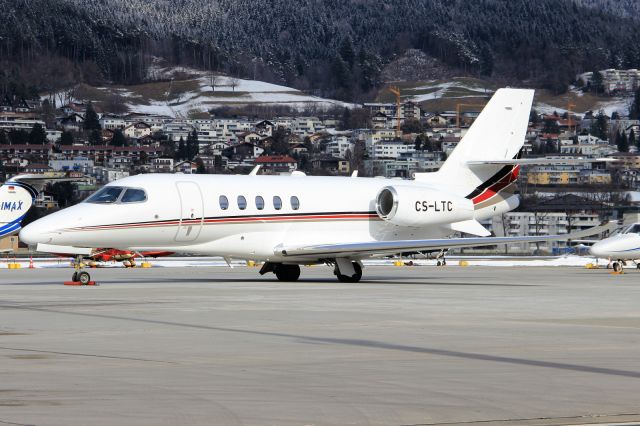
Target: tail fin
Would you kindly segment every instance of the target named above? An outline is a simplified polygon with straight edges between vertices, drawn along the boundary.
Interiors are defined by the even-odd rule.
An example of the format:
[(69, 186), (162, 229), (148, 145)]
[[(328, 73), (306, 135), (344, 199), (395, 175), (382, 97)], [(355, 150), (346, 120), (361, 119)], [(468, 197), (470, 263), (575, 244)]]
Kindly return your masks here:
[[(491, 211), (496, 215), (495, 202), (503, 201), (502, 207), (511, 210), (519, 204), (517, 196), (513, 196), (520, 167), (514, 164), (495, 164), (491, 161), (518, 159), (526, 136), (534, 93), (533, 90), (504, 88), (496, 92), (454, 150), (433, 178), (440, 182), (446, 182), (459, 194), (472, 200), (478, 210), (492, 206)], [(496, 197), (499, 192), (503, 192), (500, 197)], [(419, 180), (420, 176), (415, 177)]]
[(33, 204), (38, 193), (36, 189), (26, 183), (11, 180), (4, 183), (0, 188), (0, 237), (15, 233), (20, 230), (22, 221)]

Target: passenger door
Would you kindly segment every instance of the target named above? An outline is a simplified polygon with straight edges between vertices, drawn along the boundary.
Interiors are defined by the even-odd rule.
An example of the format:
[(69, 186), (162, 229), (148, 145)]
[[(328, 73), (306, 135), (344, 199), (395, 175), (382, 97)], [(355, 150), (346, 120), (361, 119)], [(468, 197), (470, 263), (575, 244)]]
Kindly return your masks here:
[(181, 214), (179, 227), (175, 239), (178, 242), (185, 242), (194, 241), (198, 236), (201, 231), (204, 216), (203, 199), (199, 185), (194, 182), (177, 182), (176, 185), (179, 195), (180, 201), (180, 208)]

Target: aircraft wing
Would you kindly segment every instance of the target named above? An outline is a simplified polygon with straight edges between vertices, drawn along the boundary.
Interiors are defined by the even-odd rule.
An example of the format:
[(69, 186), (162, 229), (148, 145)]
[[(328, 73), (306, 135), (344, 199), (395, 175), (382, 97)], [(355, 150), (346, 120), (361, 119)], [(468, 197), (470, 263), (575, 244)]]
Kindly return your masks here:
[(289, 257), (302, 259), (309, 258), (356, 257), (369, 257), (389, 255), (401, 252), (477, 247), (517, 243), (528, 243), (567, 240), (598, 234), (617, 226), (617, 222), (613, 221), (602, 225), (590, 228), (586, 230), (564, 235), (540, 236), (506, 237), (445, 238), (441, 239), (379, 241), (333, 244), (326, 244), (303, 246), (287, 246), (281, 245), (275, 248), (275, 253)]

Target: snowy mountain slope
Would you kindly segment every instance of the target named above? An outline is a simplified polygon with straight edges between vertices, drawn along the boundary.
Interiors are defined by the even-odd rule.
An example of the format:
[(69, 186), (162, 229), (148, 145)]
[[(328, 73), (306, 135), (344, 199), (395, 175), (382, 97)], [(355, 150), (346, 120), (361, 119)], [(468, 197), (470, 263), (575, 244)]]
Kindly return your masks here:
[(156, 74), (163, 77), (187, 74), (189, 78), (182, 80), (161, 81), (129, 86), (110, 86), (92, 87), (84, 85), (76, 89), (75, 96), (78, 100), (93, 100), (99, 104), (115, 96), (119, 97), (121, 101), (130, 111), (135, 112), (166, 115), (174, 117), (183, 117), (225, 106), (240, 107), (249, 105), (272, 106), (285, 106), (300, 110), (313, 108), (323, 110), (333, 107), (351, 107), (351, 104), (310, 95), (289, 87), (255, 80), (237, 79), (220, 75), (216, 76), (215, 85), (212, 89), (210, 76), (203, 72), (188, 68), (167, 68)]

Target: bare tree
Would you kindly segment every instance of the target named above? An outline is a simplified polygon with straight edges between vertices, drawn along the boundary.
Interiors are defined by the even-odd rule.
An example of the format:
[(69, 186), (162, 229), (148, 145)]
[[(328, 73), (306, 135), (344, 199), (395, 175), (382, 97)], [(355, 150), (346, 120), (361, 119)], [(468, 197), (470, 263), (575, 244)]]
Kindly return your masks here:
[(228, 85), (232, 87), (232, 91), (235, 92), (235, 89), (239, 84), (240, 83), (239, 79), (235, 77), (230, 77), (229, 80)]
[(222, 80), (221, 76), (216, 74), (212, 72), (209, 76), (208, 75), (210, 85), (213, 91), (215, 92), (215, 87), (220, 85), (222, 81)]

